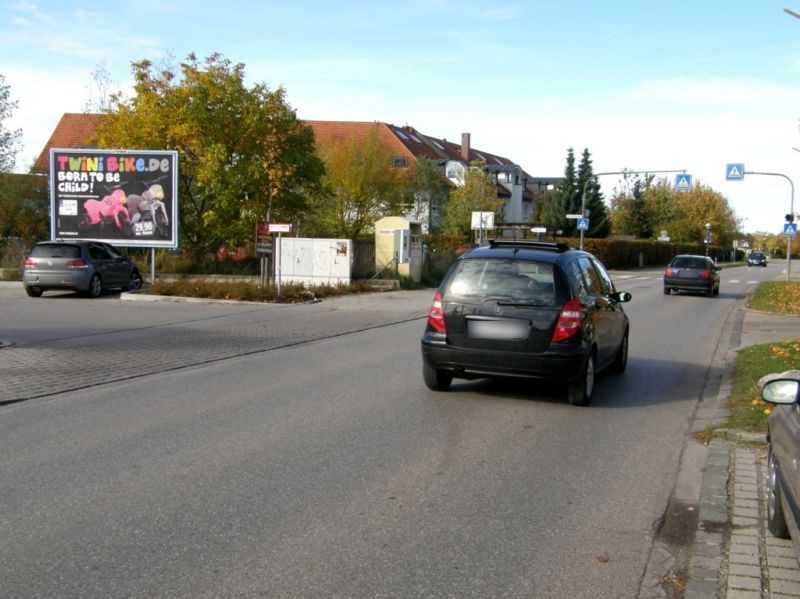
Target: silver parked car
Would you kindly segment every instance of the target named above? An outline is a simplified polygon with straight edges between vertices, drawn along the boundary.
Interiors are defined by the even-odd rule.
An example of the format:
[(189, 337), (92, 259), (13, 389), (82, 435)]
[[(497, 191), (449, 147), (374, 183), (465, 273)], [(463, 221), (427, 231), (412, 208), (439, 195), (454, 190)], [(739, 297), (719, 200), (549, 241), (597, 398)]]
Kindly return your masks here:
[(32, 297), (40, 297), (45, 290), (72, 290), (84, 293), (90, 297), (98, 297), (103, 289), (114, 288), (125, 290), (139, 290), (142, 285), (142, 277), (137, 266), (118, 250), (109, 244), (100, 241), (42, 241), (33, 247), (24, 263), (23, 282), (26, 293)]
[(800, 469), (798, 465), (800, 461), (800, 371), (793, 370), (779, 374), (769, 375), (758, 381), (762, 388), (761, 395), (764, 400), (777, 406), (768, 419), (768, 433), (769, 449), (767, 483), (767, 504), (768, 526), (771, 533), (780, 538), (792, 538), (796, 555), (800, 560)]

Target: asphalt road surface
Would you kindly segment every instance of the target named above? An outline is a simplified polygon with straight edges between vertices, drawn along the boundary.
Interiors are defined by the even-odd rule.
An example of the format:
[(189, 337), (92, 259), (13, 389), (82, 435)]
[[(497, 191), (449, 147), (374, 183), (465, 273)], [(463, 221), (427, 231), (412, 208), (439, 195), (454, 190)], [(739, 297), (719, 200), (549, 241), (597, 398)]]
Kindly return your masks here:
[(0, 380), (0, 564), (0, 596), (353, 597), (637, 597), (656, 533), (674, 487), (690, 420), (699, 401), (714, 396), (722, 371), (711, 359), (728, 340), (720, 332), (746, 289), (759, 280), (780, 277), (779, 266), (725, 270), (719, 297), (662, 295), (660, 272), (614, 273), (619, 289), (632, 292), (629, 369), (622, 377), (600, 376), (591, 408), (570, 407), (558, 386), (520, 381), (456, 381), (448, 393), (429, 392), (422, 383), (419, 341), (432, 290), (343, 298), (301, 306), (126, 302), (111, 294), (94, 301), (60, 293), (30, 300), (20, 288), (0, 287)]

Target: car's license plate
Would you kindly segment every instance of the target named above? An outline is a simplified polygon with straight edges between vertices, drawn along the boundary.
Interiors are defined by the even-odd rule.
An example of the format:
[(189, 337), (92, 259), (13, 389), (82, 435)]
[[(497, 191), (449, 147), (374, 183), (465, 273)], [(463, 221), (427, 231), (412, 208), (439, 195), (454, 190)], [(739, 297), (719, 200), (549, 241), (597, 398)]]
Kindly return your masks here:
[(526, 321), (514, 319), (507, 319), (503, 320), (468, 320), (468, 333), (470, 338), (520, 340), (528, 338), (530, 330), (529, 323)]

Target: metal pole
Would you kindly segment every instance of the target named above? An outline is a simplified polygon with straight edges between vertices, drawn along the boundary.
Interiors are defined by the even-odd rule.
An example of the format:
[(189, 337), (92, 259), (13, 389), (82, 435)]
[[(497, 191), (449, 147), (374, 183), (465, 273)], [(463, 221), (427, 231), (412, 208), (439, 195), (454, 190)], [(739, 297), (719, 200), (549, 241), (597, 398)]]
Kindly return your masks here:
[[(780, 173), (765, 172), (745, 171), (742, 174), (750, 174), (781, 177), (787, 180), (790, 185), (790, 214), (794, 215), (794, 188), (793, 181), (787, 175)], [(791, 253), (792, 237), (787, 235), (787, 259), (786, 280), (788, 283), (791, 279)]]
[(151, 248), (151, 284), (155, 284), (155, 248)]
[(277, 251), (278, 258), (276, 261), (276, 278), (277, 296), (281, 298), (281, 264), (282, 260), (281, 241), (281, 232), (278, 232), (277, 247), (273, 249), (273, 252)]

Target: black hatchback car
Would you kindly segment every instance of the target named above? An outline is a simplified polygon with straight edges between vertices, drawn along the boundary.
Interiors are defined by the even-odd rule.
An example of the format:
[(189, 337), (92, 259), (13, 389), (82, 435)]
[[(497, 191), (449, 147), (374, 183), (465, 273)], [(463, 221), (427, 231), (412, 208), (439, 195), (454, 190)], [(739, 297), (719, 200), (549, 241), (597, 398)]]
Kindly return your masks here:
[(572, 249), (563, 244), (516, 240), (492, 240), (489, 246), (476, 248), (463, 255), (449, 271), (435, 295), (421, 342), (424, 382), (432, 390), (446, 391), (454, 378), (519, 377), (566, 382), (568, 401), (574, 405), (589, 405), (596, 373), (605, 368), (614, 373), (622, 373), (626, 367), (628, 352), (629, 322), (621, 304), (631, 300), (629, 292), (617, 292), (611, 278), (599, 260), (590, 253)]

